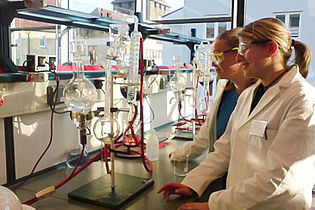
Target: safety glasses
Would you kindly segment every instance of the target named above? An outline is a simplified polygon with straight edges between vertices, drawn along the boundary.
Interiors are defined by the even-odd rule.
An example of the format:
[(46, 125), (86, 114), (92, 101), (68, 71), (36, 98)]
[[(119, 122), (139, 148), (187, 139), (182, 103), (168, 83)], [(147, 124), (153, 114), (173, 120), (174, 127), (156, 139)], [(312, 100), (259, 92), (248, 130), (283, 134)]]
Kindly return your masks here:
[(223, 61), (224, 55), (225, 54), (229, 52), (234, 52), (232, 51), (238, 50), (238, 47), (235, 47), (230, 49), (220, 52), (213, 53), (215, 52), (210, 53), (210, 57), (212, 62), (213, 62), (217, 65), (218, 65)]
[(257, 41), (245, 42), (241, 42), (239, 43), (238, 52), (239, 55), (244, 56), (249, 48), (252, 46), (250, 45), (259, 44), (264, 44), (270, 42), (270, 40), (265, 40), (263, 41)]

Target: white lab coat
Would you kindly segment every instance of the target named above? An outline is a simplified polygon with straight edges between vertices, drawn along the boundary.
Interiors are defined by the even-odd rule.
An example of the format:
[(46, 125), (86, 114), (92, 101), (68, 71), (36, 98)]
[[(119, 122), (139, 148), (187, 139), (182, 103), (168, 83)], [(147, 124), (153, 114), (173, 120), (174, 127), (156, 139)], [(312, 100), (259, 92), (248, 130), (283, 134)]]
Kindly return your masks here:
[(210, 152), (214, 150), (208, 146), (213, 144), (217, 139), (217, 130), (216, 125), (217, 117), (217, 113), (223, 94), (225, 88), (228, 80), (222, 79), (218, 82), (217, 88), (212, 107), (208, 113), (206, 118), (206, 122), (202, 125), (198, 134), (194, 138), (193, 142), (186, 142), (185, 144), (178, 148), (172, 153), (171, 160), (181, 161), (185, 161), (187, 154), (189, 157), (189, 159), (193, 159), (201, 155), (204, 150), (206, 150), (208, 147)]
[[(257, 210), (286, 209), (295, 210), (309, 208), (312, 202), (312, 190), (315, 180), (315, 116), (314, 112), (315, 100), (315, 88), (306, 81), (300, 74), (297, 66), (294, 66), (278, 83), (267, 90), (253, 111), (249, 114), (254, 92), (260, 83), (260, 81), (247, 89), (240, 95), (236, 108), (232, 114), (226, 131), (223, 135), (215, 144), (215, 152), (209, 153), (206, 160), (188, 174), (182, 183), (188, 186), (201, 195), (207, 187), (209, 183), (224, 174), (228, 168), (227, 189), (212, 193), (209, 200), (209, 209), (216, 210), (253, 209)], [(267, 121), (267, 126), (263, 126), (263, 121)]]

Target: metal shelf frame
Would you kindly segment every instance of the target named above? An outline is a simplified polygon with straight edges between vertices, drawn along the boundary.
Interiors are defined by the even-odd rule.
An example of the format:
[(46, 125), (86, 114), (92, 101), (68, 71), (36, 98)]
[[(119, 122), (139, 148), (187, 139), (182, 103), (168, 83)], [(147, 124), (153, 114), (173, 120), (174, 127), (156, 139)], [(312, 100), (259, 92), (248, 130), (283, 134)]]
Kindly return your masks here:
[[(69, 27), (80, 27), (94, 30), (107, 31), (109, 30), (111, 24), (117, 24), (121, 21), (114, 20), (109, 18), (101, 17), (81, 12), (75, 11), (53, 6), (48, 6), (38, 10), (26, 9), (24, 5), (24, 1), (13, 1), (1, 0), (0, 5), (0, 66), (4, 72), (4, 74), (0, 74), (0, 82), (10, 82), (25, 81), (26, 73), (19, 73), (17, 67), (11, 60), (10, 33), (10, 24), (15, 17), (24, 19), (49, 23), (65, 25)], [(199, 44), (204, 40), (194, 37), (189, 37), (174, 33), (170, 33), (168, 29), (162, 29), (143, 23), (139, 23), (139, 30), (145, 39), (148, 38), (185, 45), (190, 49), (192, 58), (193, 57), (195, 44)], [(206, 21), (210, 22), (223, 21), (232, 21), (232, 27), (243, 26), (244, 22), (244, 11), (246, 0), (232, 0), (232, 18), (216, 18), (201, 20), (191, 20), (194, 21)], [(173, 20), (170, 22), (164, 22), (167, 24), (183, 24), (183, 20)], [(157, 21), (157, 23), (164, 23), (163, 21)], [(98, 74), (100, 73), (90, 72), (92, 73)], [(131, 31), (133, 27), (131, 24)]]
[[(6, 1), (0, 4), (0, 13), (4, 15), (0, 24), (1, 56), (0, 61), (0, 65), (5, 73), (0, 74), (0, 82), (19, 82), (26, 81), (26, 77), (27, 73), (20, 73), (10, 57), (10, 24), (15, 17), (28, 20), (37, 21), (68, 26), (69, 28), (74, 27), (78, 27), (95, 30), (104, 31), (108, 31), (111, 24), (119, 24), (120, 21), (75, 11), (53, 6), (48, 6), (38, 10), (26, 9), (23, 1), (11, 2)], [(174, 33), (169, 33), (169, 29), (162, 29), (150, 26), (141, 22), (139, 25), (139, 30), (145, 39), (148, 38), (187, 45), (193, 54), (194, 44), (199, 44), (204, 40), (193, 37), (189, 37)], [(101, 76), (105, 74), (98, 72), (88, 72), (87, 74), (89, 78)], [(71, 73), (60, 73), (61, 78), (68, 78)], [(133, 29), (133, 25), (130, 26), (131, 30)]]

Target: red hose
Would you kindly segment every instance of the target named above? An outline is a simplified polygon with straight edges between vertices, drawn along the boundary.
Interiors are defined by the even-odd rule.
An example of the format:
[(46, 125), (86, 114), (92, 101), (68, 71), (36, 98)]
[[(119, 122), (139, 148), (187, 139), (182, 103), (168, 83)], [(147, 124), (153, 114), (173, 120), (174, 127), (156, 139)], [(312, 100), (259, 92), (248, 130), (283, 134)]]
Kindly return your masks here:
[(205, 101), (206, 99), (206, 109), (208, 112), (209, 107), (210, 97), (210, 92), (211, 91), (207, 90), (207, 95)]
[(143, 49), (143, 38), (141, 38), (140, 41), (140, 51), (141, 49), (140, 58), (140, 117), (141, 125), (140, 123), (141, 133), (141, 142), (140, 140), (141, 146), (141, 151), (142, 161), (146, 170), (149, 172), (152, 172), (153, 168), (151, 161), (145, 157), (144, 152), (144, 126), (143, 107), (144, 89), (144, 68)]
[[(99, 152), (92, 158), (86, 163), (77, 170), (72, 172), (69, 176), (56, 185), (55, 184), (55, 188), (56, 190), (62, 186), (78, 174), (83, 170), (89, 166), (89, 165), (95, 161), (100, 158), (103, 153), (103, 150), (102, 150)], [(33, 198), (25, 202), (24, 203), (24, 204), (31, 205), (37, 201), (38, 201), (38, 198), (36, 197)]]
[(69, 176), (58, 184), (56, 186), (55, 184), (55, 189), (58, 189), (59, 188), (66, 183), (72, 178), (80, 163), (80, 162), (82, 159), (84, 153), (85, 147), (85, 145), (83, 145), (81, 153), (79, 158), (75, 166), (75, 167), (70, 175), (71, 176)]
[(34, 203), (38, 201), (38, 198), (35, 197), (25, 202), (24, 204), (28, 205), (32, 205)]

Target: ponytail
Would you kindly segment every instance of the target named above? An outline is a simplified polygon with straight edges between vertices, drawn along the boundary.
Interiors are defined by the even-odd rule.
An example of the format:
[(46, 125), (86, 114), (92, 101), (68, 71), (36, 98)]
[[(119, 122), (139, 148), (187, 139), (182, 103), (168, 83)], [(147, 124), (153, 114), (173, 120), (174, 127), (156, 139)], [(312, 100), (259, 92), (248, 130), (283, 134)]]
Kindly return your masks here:
[(302, 42), (295, 40), (293, 41), (292, 39), (292, 46), (294, 47), (295, 51), (295, 65), (296, 63), (299, 67), (300, 72), (303, 77), (306, 78), (308, 74), (308, 69), (310, 64), (311, 58), (311, 52), (308, 46), (306, 45)]

